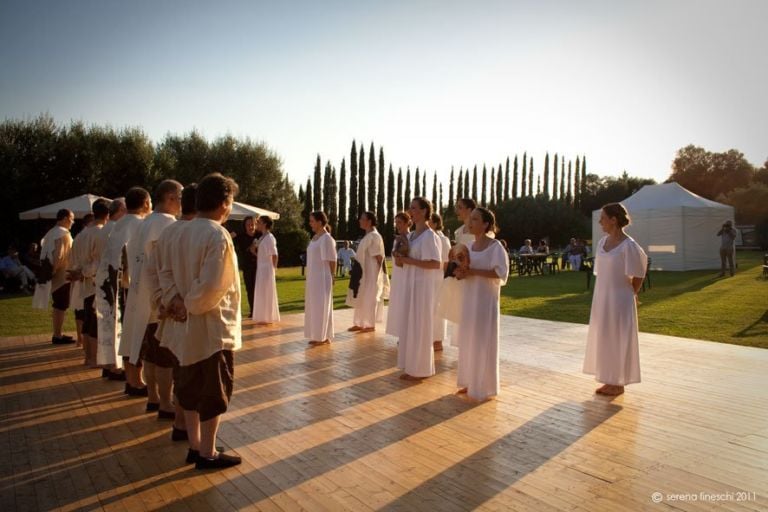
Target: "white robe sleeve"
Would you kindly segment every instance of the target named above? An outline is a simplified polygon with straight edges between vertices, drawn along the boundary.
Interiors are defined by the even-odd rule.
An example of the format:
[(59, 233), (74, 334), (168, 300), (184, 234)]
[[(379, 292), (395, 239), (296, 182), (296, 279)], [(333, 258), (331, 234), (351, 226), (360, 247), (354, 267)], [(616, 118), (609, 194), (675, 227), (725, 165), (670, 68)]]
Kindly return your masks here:
[(493, 242), (492, 254), (491, 255), (492, 268), (499, 278), (499, 285), (504, 286), (507, 281), (509, 273), (509, 258), (506, 251), (500, 242)]
[(267, 257), (276, 256), (278, 255), (276, 244), (276, 240), (275, 240), (274, 236), (270, 236), (265, 240), (267, 243), (265, 248), (261, 243), (259, 246), (259, 251), (264, 250)]
[(430, 240), (425, 240), (422, 248), (421, 249), (421, 261), (434, 261), (441, 262), (441, 243), (438, 236), (433, 231), (429, 239)]
[(215, 308), (227, 292), (232, 284), (231, 279), (232, 273), (227, 271), (233, 249), (232, 245), (222, 237), (216, 240), (212, 240), (206, 248), (199, 275), (192, 282), (189, 292), (184, 299), (185, 307), (190, 314), (201, 315)]
[(641, 247), (633, 240), (629, 240), (626, 245), (624, 253), (625, 261), (625, 275), (631, 278), (636, 277), (640, 278), (645, 276), (647, 267), (647, 256)]
[(598, 263), (599, 259), (598, 255), (600, 254), (603, 247), (605, 243), (607, 237), (604, 237), (599, 240), (595, 253), (596, 255), (594, 258), (592, 266), (593, 266), (593, 275), (598, 276)]
[(329, 262), (337, 262), (337, 257), (334, 239), (329, 235), (323, 237), (322, 243), (320, 248), (321, 256), (321, 260)]

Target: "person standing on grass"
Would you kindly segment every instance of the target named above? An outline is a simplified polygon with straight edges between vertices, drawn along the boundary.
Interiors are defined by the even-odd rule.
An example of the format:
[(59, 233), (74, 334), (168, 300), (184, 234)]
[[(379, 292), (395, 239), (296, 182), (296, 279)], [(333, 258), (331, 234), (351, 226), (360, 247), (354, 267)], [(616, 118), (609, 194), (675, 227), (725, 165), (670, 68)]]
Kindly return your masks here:
[(376, 228), (377, 219), (375, 213), (367, 211), (362, 213), (359, 219), (360, 228), (365, 232), (356, 252), (356, 258), (362, 269), (362, 276), (356, 297), (353, 290), (349, 289), (346, 301), (347, 305), (354, 308), (353, 321), (353, 326), (347, 330), (365, 333), (375, 331), (375, 324), (383, 321), (384, 296), (389, 292), (389, 279), (383, 264), (385, 256), (384, 244), (383, 239)]
[(419, 380), (434, 375), (433, 320), (437, 301), (436, 282), (443, 279), (442, 267), (441, 244), (438, 236), (426, 224), (432, 213), (432, 205), (423, 196), (412, 199), (409, 210), (416, 229), (410, 234), (408, 242), (409, 247), (407, 256), (396, 255), (395, 264), (404, 268), (404, 282), (405, 286), (402, 323), (398, 346), (398, 359), (397, 366), (405, 372), (399, 377), (405, 380)]
[[(443, 222), (441, 216), (437, 213), (432, 213), (428, 223), (429, 227), (437, 234), (441, 244), (441, 261), (442, 265), (441, 269), (444, 273), (449, 264), (451, 246), (450, 241), (447, 236), (443, 233)], [(434, 338), (433, 347), (435, 351), (443, 351), (443, 342), (447, 333), (447, 320), (438, 314), (433, 315), (434, 323), (433, 328)], [(435, 280), (437, 288), (435, 292), (439, 297), (442, 280)]]
[(238, 264), (243, 273), (243, 279), (245, 284), (249, 310), (248, 317), (253, 316), (254, 308), (254, 288), (258, 263), (257, 257), (250, 249), (259, 236), (256, 226), (256, 221), (253, 216), (246, 216), (243, 220), (243, 228), (242, 232), (230, 232), (236, 248), (238, 259)]
[(328, 221), (326, 214), (320, 210), (310, 213), (309, 224), (314, 234), (307, 248), (306, 268), (304, 334), (309, 340), (309, 346), (328, 345), (334, 337), (333, 304), (333, 289), (337, 260), (336, 246), (335, 241), (328, 231), (327, 227)]
[(256, 252), (258, 264), (253, 288), (258, 291), (259, 301), (253, 309), (252, 318), (258, 325), (268, 325), (280, 321), (279, 308), (276, 285), (276, 273), (278, 254), (275, 236), (271, 232), (273, 221), (269, 216), (260, 216), (256, 223), (256, 229), (261, 234), (257, 244), (253, 245), (251, 250)]
[(181, 345), (176, 393), (184, 412), (188, 437), (191, 447), (187, 457), (187, 462), (195, 462), (197, 469), (221, 469), (242, 463), (239, 456), (217, 452), (215, 442), (222, 415), (227, 410), (233, 390), (234, 366), (233, 352), (241, 348), (241, 296), (238, 263), (230, 233), (222, 225), (228, 219), (238, 187), (235, 181), (215, 172), (202, 179), (197, 188), (197, 217), (185, 223), (180, 232), (176, 243), (180, 256), (180, 269), (173, 269), (173, 280), (176, 293), (167, 306), (177, 320), (185, 322), (185, 339)]
[(476, 208), (470, 215), (470, 231), (476, 238), (469, 246), (469, 268), (457, 267), (454, 276), (463, 282), (462, 312), (457, 328), (457, 338), (462, 341), (459, 347), (458, 380), (459, 394), (465, 393), (473, 400), (482, 401), (497, 395), (499, 391), (499, 343), (500, 321), (500, 289), (506, 282), (509, 272), (509, 260), (507, 251), (500, 242), (487, 235), (497, 230), (495, 217), (491, 211), (484, 208)]
[(33, 298), (33, 307), (37, 309), (47, 309), (51, 298), (53, 306), (52, 317), (53, 336), (51, 340), (53, 344), (68, 344), (76, 342), (73, 338), (62, 334), (62, 330), (66, 312), (70, 303), (70, 283), (67, 279), (66, 271), (69, 265), (69, 259), (73, 241), (70, 230), (74, 222), (74, 215), (72, 211), (67, 209), (62, 209), (57, 212), (56, 219), (56, 225), (47, 232), (41, 242), (41, 268)]
[(152, 307), (152, 285), (149, 274), (152, 265), (147, 263), (152, 259), (159, 236), (168, 227), (176, 222), (176, 217), (181, 211), (181, 201), (182, 185), (174, 180), (164, 180), (158, 184), (154, 192), (154, 211), (144, 219), (133, 243), (138, 249), (137, 261), (132, 262), (131, 275), (131, 284), (127, 300), (121, 344), (126, 344), (129, 352), (129, 363), (136, 366), (141, 365), (147, 386), (147, 397), (146, 412), (157, 412), (159, 420), (173, 420), (175, 415), (172, 400), (172, 376), (173, 358), (169, 351), (160, 347), (160, 343), (156, 335), (158, 320), (158, 311)]
[(93, 202), (92, 209), (94, 217), (93, 222), (79, 233), (74, 240), (68, 278), (72, 283), (78, 283), (78, 297), (72, 299), (82, 303), (82, 328), (81, 333), (83, 341), (84, 364), (91, 367), (96, 367), (96, 347), (98, 331), (94, 303), (96, 290), (95, 283), (95, 277), (105, 240), (100, 234), (107, 222), (110, 204), (108, 200), (100, 198)]
[(625, 385), (640, 382), (637, 306), (636, 298), (646, 274), (647, 256), (637, 242), (625, 233), (624, 229), (631, 221), (624, 207), (618, 203), (610, 203), (602, 207), (599, 223), (606, 235), (597, 243), (593, 270), (596, 280), (591, 310), (583, 372), (595, 376), (596, 380), (604, 385), (595, 391), (599, 394), (615, 396), (623, 394)]
[(720, 249), (721, 267), (721, 271), (718, 277), (724, 277), (726, 270), (726, 262), (730, 272), (730, 276), (733, 277), (735, 273), (734, 255), (735, 251), (735, 243), (737, 235), (736, 231), (732, 226), (732, 221), (728, 220), (723, 225), (716, 235), (720, 237), (721, 241)]

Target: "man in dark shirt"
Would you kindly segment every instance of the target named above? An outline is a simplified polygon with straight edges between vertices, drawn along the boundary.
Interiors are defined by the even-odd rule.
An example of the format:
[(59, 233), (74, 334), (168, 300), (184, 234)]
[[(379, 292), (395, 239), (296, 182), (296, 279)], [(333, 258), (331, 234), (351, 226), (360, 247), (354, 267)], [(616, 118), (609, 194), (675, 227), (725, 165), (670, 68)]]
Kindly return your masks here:
[(252, 315), (254, 300), (254, 290), (257, 265), (257, 257), (250, 249), (254, 241), (259, 238), (260, 234), (256, 230), (255, 220), (253, 216), (248, 216), (243, 219), (243, 231), (238, 233), (232, 233), (232, 236), (238, 259), (238, 264), (243, 273), (249, 306), (249, 319)]

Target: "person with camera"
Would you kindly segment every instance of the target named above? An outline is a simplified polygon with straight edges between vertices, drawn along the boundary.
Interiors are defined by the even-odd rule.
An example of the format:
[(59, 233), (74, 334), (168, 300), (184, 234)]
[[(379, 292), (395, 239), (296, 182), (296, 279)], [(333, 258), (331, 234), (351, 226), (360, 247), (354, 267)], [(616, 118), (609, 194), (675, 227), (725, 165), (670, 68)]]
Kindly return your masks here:
[(720, 237), (721, 241), (720, 249), (721, 267), (721, 271), (718, 277), (724, 277), (726, 270), (726, 261), (728, 264), (728, 268), (730, 272), (730, 277), (734, 276), (735, 270), (734, 253), (735, 255), (735, 242), (737, 234), (736, 230), (732, 226), (732, 221), (728, 220), (723, 225), (716, 235)]

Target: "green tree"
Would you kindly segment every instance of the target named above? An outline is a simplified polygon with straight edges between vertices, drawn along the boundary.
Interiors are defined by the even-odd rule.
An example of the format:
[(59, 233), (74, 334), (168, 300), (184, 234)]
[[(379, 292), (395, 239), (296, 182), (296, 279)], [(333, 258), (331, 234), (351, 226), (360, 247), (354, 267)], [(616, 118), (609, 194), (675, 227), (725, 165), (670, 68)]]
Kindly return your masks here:
[(309, 214), (314, 211), (315, 211), (314, 206), (313, 190), (312, 183), (310, 178), (308, 177), (306, 187), (305, 204), (304, 206), (303, 217), (305, 221), (305, 229), (311, 232), (311, 229), (309, 225)]
[(457, 201), (465, 197), (464, 187), (463, 168), (461, 166), (460, 171), (458, 176), (457, 191), (456, 199)]
[[(358, 214), (354, 226), (359, 226), (358, 221), (361, 214), (367, 210), (366, 199), (366, 193), (367, 191), (366, 187), (365, 164), (365, 153), (363, 144), (361, 144), (359, 155), (358, 174)], [(355, 230), (359, 233), (359, 228)]]
[(518, 197), (518, 159), (517, 155), (515, 155), (513, 167), (513, 177), (512, 190), (512, 194), (511, 198), (514, 199)]
[[(377, 204), (377, 196), (376, 192), (377, 182), (376, 155), (373, 142), (371, 142), (369, 153), (369, 160), (368, 191), (367, 202), (369, 210), (376, 214), (385, 206), (382, 204)], [(383, 173), (383, 169), (381, 169), (381, 173)]]
[(486, 196), (487, 184), (487, 171), (486, 166), (484, 163), (482, 173), (482, 179), (481, 184), (482, 182), (481, 203), (480, 203), (484, 208), (487, 204)]
[(318, 153), (314, 172), (313, 205), (314, 211), (323, 211), (322, 194), (321, 161)]
[(552, 197), (553, 200), (558, 200), (559, 197), (558, 192), (558, 155), (556, 152), (554, 156), (553, 174)]
[(567, 204), (571, 205), (573, 204), (572, 185), (572, 161), (569, 160), (568, 165), (567, 183), (566, 202)]
[(403, 180), (402, 169), (400, 166), (398, 170), (397, 183), (397, 189), (396, 208), (398, 213), (404, 211), (403, 186)]
[(387, 203), (386, 214), (385, 237), (386, 244), (384, 248), (388, 248), (392, 246), (394, 234), (395, 188), (395, 177), (392, 165), (390, 162), (389, 168), (387, 186), (387, 195), (386, 199)]
[(498, 167), (498, 170), (496, 178), (496, 198), (495, 202), (497, 205), (502, 203), (504, 199), (503, 190), (503, 179), (502, 164), (500, 163)]
[(478, 182), (477, 169), (477, 165), (474, 165), (473, 169), (472, 182), (472, 198), (476, 200), (477, 202), (478, 196)]
[(358, 221), (360, 210), (358, 202), (358, 159), (355, 141), (353, 139), (350, 155), (350, 185), (348, 195), (349, 199), (349, 203), (347, 227), (347, 236), (353, 239), (357, 231)]
[(469, 169), (466, 170), (464, 174), (464, 193), (465, 197), (469, 197), (470, 196), (470, 192), (471, 190), (469, 184), (470, 183), (469, 179)]
[(574, 207), (578, 210), (581, 206), (581, 198), (580, 194), (581, 190), (581, 179), (580, 158), (578, 155), (576, 158), (574, 180)]
[(565, 186), (565, 158), (561, 156), (561, 167), (560, 182), (559, 197), (561, 201), (566, 201)]
[(549, 188), (549, 176), (550, 172), (549, 163), (549, 156), (548, 151), (545, 155), (544, 168), (543, 174), (544, 172), (543, 185), (543, 194), (545, 199), (550, 199)]
[[(327, 213), (330, 218), (331, 194), (331, 164), (328, 160), (324, 169), (323, 177), (322, 190), (322, 202), (323, 208)], [(331, 226), (334, 234), (336, 233), (336, 226), (332, 224)]]
[(379, 155), (378, 170), (377, 200), (376, 203), (377, 221), (378, 225), (384, 227), (388, 212), (385, 216), (385, 168), (383, 147), (380, 147)]
[(524, 152), (523, 159), (522, 173), (521, 180), (521, 197), (525, 197), (528, 189), (527, 188), (528, 171), (527, 170), (527, 153)]
[(672, 172), (668, 180), (676, 182), (690, 191), (709, 199), (714, 199), (738, 188), (746, 188), (752, 180), (756, 173), (755, 169), (744, 157), (742, 153), (734, 149), (729, 150), (723, 153), (711, 153), (697, 146), (689, 145), (679, 150), (672, 164)]
[(415, 173), (415, 184), (414, 197), (421, 197), (421, 187), (420, 172), (419, 167), (417, 167)]
[(437, 212), (439, 213), (440, 209), (440, 205), (438, 202), (438, 198), (437, 175), (435, 170), (433, 177), (432, 200), (433, 205)]
[(581, 166), (580, 194), (580, 201), (583, 202), (586, 191), (586, 178), (587, 174), (586, 169), (586, 157), (582, 155)]
[(347, 202), (347, 196), (346, 173), (345, 160), (343, 157), (340, 168), (339, 191), (338, 197), (339, 209), (339, 224), (337, 234), (338, 238), (342, 240), (346, 240), (348, 236), (348, 226), (347, 221), (348, 217)]
[(408, 165), (407, 167), (404, 196), (404, 204), (403, 202), (404, 209), (408, 208), (412, 199), (411, 192), (411, 180), (410, 169)]
[(510, 161), (508, 156), (506, 160), (504, 180), (504, 184), (503, 201), (510, 199)]
[(534, 161), (532, 156), (530, 159), (528, 182), (528, 184), (529, 188), (528, 193), (529, 196), (533, 196), (533, 185), (534, 165)]
[(449, 185), (449, 193), (447, 209), (450, 213), (454, 211), (454, 169), (452, 165), (451, 169)]

